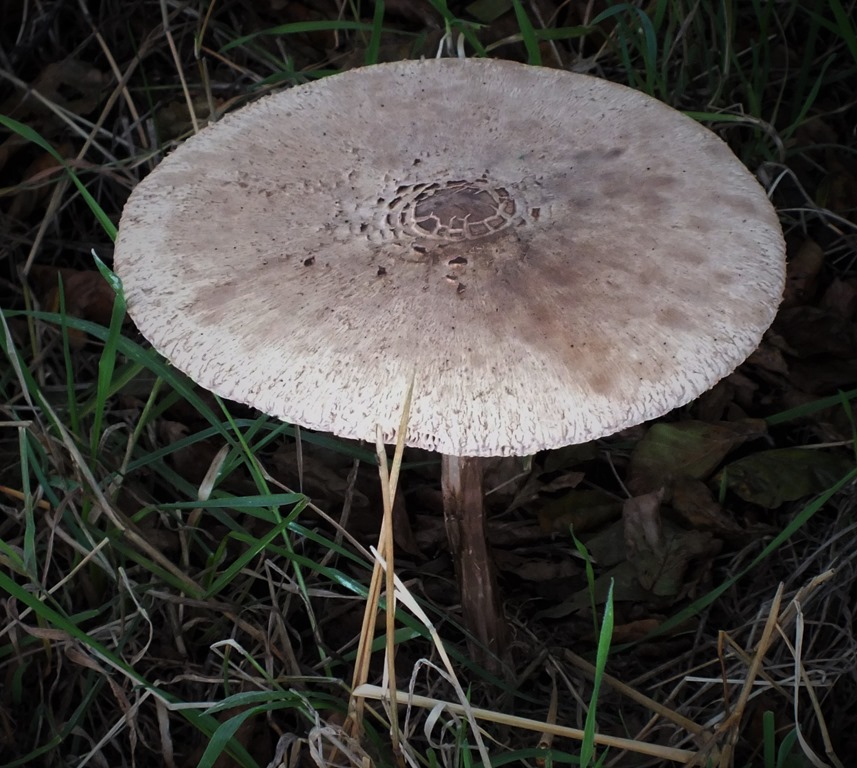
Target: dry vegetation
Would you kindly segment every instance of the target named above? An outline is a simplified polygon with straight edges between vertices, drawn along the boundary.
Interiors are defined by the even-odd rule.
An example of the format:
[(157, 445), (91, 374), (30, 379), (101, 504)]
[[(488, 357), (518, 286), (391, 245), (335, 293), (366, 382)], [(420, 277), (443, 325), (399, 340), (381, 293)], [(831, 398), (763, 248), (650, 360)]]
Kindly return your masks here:
[[(695, 755), (712, 766), (849, 765), (857, 756), (857, 643), (855, 639), (855, 428), (850, 404), (857, 393), (857, 35), (853, 2), (703, 3), (668, 0), (644, 4), (543, 0), (337, 2), (88, 2), (8, 0), (0, 6), (0, 244), (0, 346), (0, 765), (146, 766), (344, 764), (469, 765), (491, 753), (491, 763), (657, 765)], [(91, 254), (109, 265), (115, 224), (129, 191), (165, 152), (209, 121), (264, 93), (365, 64), (459, 50), (583, 71), (629, 84), (688, 112), (722, 135), (768, 189), (784, 223), (789, 255), (789, 282), (778, 320), (750, 361), (696, 402), (667, 418), (598, 442), (494, 464), (490, 481), (491, 535), (514, 636), (515, 669), (501, 682), (467, 660), (440, 516), (438, 460), (430, 454), (406, 451), (392, 514), (403, 605), (395, 615), (398, 688), (457, 704), (466, 689), (474, 706), (539, 722), (535, 730), (488, 722), (478, 738), (470, 714), (401, 708), (391, 739), (388, 707), (367, 699), (359, 730), (346, 717), (372, 568), (383, 503), (374, 448), (300, 431), (198, 390), (150, 350), (124, 316), (124, 306)], [(564, 726), (637, 741), (627, 749), (571, 738)], [(383, 680), (383, 640), (366, 671), (371, 684)]]

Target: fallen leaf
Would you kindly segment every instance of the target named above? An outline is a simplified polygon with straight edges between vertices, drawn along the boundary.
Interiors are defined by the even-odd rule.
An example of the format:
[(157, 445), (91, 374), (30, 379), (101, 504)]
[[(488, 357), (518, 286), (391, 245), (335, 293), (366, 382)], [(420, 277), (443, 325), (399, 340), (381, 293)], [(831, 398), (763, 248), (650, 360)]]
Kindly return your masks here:
[(821, 306), (846, 319), (853, 319), (857, 313), (857, 282), (854, 278), (848, 279), (842, 279), (835, 276), (821, 298)]
[[(187, 101), (182, 99), (169, 102), (160, 108), (155, 117), (157, 127), (161, 141), (172, 140), (190, 133), (193, 129), (193, 121)], [(212, 116), (211, 105), (206, 97), (200, 96), (192, 100), (191, 107), (198, 125), (205, 126)], [(215, 115), (223, 104), (223, 99), (215, 99), (213, 103)]]
[(594, 563), (603, 568), (608, 568), (625, 561), (626, 557), (624, 535), (624, 523), (620, 516), (614, 523), (604, 527), (593, 534), (586, 536), (583, 540), (590, 557)]
[(530, 473), (527, 477), (526, 482), (515, 492), (514, 496), (507, 506), (507, 512), (526, 506), (531, 502), (544, 496), (544, 494), (549, 494), (575, 487), (586, 477), (583, 472), (572, 471), (563, 473), (559, 476), (549, 480), (544, 479), (546, 473)]
[(746, 419), (736, 422), (722, 422), (713, 424), (699, 421), (686, 421), (675, 423), (658, 423), (653, 425), (635, 447), (631, 457), (627, 486), (634, 495), (641, 495), (669, 484), (672, 479), (684, 476), (702, 479), (707, 477), (716, 469), (731, 450), (747, 441), (766, 434), (766, 427), (763, 421)]
[(548, 451), (545, 455), (543, 466), (543, 472), (552, 472), (578, 466), (598, 457), (598, 447), (595, 441), (585, 443), (575, 444)]
[(854, 458), (838, 452), (792, 448), (764, 451), (745, 457), (726, 466), (723, 471), (727, 487), (745, 501), (773, 510), (785, 503), (824, 491), (843, 477), (854, 465)]
[[(66, 313), (72, 316), (97, 323), (103, 326), (109, 326), (116, 296), (113, 290), (97, 270), (80, 270), (36, 265), (29, 273), (42, 305), (47, 311), (60, 312), (60, 282), (61, 282)], [(69, 340), (75, 348), (80, 348), (86, 343), (86, 334), (75, 329), (69, 329)]]
[(819, 275), (824, 263), (824, 252), (820, 245), (811, 240), (805, 240), (800, 246), (795, 254), (789, 258), (787, 265), (787, 277), (783, 300), (781, 304), (782, 308), (787, 308), (806, 304), (815, 294), (817, 287)]
[(513, 4), (512, 0), (475, 0), (466, 7), (467, 12), (482, 24), (490, 24), (513, 8)]
[(834, 312), (813, 306), (802, 306), (780, 311), (774, 323), (774, 328), (783, 338), (788, 346), (788, 351), (800, 358), (812, 358), (820, 356), (830, 356), (842, 359), (852, 359), (857, 349), (857, 329), (853, 323)]
[(663, 623), (659, 619), (651, 618), (646, 618), (625, 623), (614, 627), (611, 641), (615, 644), (635, 642), (643, 639), (656, 630)]
[(688, 477), (676, 479), (672, 493), (671, 508), (681, 521), (693, 530), (707, 531), (722, 537), (733, 537), (745, 534), (745, 530), (732, 519), (714, 499), (708, 486), (700, 480)]
[(581, 568), (568, 558), (555, 561), (520, 556), (508, 551), (499, 549), (494, 551), (494, 558), (499, 570), (512, 574), (520, 579), (536, 582), (554, 581), (580, 575)]
[(781, 349), (770, 343), (764, 341), (750, 356), (747, 360), (748, 363), (757, 366), (773, 373), (787, 375), (789, 371), (788, 365)]
[(663, 537), (663, 525), (660, 510), (664, 495), (664, 489), (625, 500), (623, 507), (624, 536), (627, 556), (630, 561), (639, 553), (657, 549), (662, 545)]
[(627, 500), (623, 508), (624, 535), (627, 558), (634, 569), (641, 586), (660, 598), (678, 596), (685, 586), (686, 573), (691, 562), (701, 558), (710, 558), (719, 553), (721, 546), (709, 533), (684, 529), (662, 518), (660, 508), (663, 493), (659, 491)]
[(547, 502), (539, 511), (539, 523), (544, 532), (567, 532), (571, 526), (576, 534), (591, 530), (620, 517), (622, 506), (621, 501), (606, 492), (598, 490), (582, 490), (568, 492), (559, 498)]
[(612, 584), (614, 601), (643, 603), (653, 599), (653, 595), (641, 586), (634, 568), (629, 562), (624, 561), (596, 576), (591, 596), (589, 588), (582, 588), (575, 591), (565, 600), (559, 601), (535, 613), (534, 619), (550, 618), (557, 619), (576, 613), (590, 613), (592, 597), (597, 605), (604, 605)]
[[(52, 154), (43, 151), (30, 164), (24, 172), (23, 177), (17, 188), (17, 192), (13, 197), (7, 214), (11, 220), (23, 220), (33, 212), (52, 192), (56, 178), (61, 176), (64, 172), (60, 163)], [(61, 157), (66, 158), (71, 155), (72, 147), (67, 142), (56, 146), (56, 151)]]
[[(182, 478), (193, 485), (198, 486), (202, 483), (212, 464), (216, 459), (222, 447), (222, 440), (213, 437), (203, 440), (198, 440), (171, 451), (168, 458), (169, 464)], [(190, 429), (182, 423), (162, 418), (156, 422), (158, 436), (164, 445), (172, 446), (186, 439), (191, 433)]]
[(817, 360), (794, 360), (790, 365), (789, 383), (795, 388), (805, 393), (816, 395), (828, 395), (835, 394), (837, 390), (853, 388), (857, 379), (857, 358), (846, 360), (831, 358), (826, 359), (822, 358)]
[(818, 186), (817, 197), (819, 206), (830, 210), (841, 215), (846, 216), (857, 208), (857, 178), (847, 170), (841, 168), (827, 175)]

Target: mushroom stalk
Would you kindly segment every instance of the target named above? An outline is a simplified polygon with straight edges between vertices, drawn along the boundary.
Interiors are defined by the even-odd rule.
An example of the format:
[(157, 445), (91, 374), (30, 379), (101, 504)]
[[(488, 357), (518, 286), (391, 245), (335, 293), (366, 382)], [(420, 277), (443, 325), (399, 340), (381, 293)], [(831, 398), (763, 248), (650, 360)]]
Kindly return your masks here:
[(455, 564), (456, 575), (460, 590), (464, 623), (476, 642), (471, 643), (471, 656), (493, 671), (497, 670), (496, 657), (504, 655), (506, 649), (507, 627), (497, 586), (496, 573), (487, 542), (483, 495), (483, 463), (481, 459), (442, 455), (442, 488), (445, 525)]

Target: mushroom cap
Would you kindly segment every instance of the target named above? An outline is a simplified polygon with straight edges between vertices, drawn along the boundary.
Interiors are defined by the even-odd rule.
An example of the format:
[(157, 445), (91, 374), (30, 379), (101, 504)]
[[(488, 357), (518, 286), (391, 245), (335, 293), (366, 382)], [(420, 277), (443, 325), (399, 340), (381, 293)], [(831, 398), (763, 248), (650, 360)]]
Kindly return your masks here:
[(784, 286), (784, 244), (776, 213), (756, 180), (718, 137), (689, 118), (642, 93), (593, 77), (502, 61), (448, 59), (384, 64), (347, 72), (266, 97), (225, 117), (181, 145), (135, 188), (122, 215), (114, 259), (131, 315), (144, 336), (181, 371), (214, 392), (293, 423), (351, 438), (374, 439), (378, 424), (387, 442), (396, 440), (406, 387), (415, 374), (406, 444), (459, 456), (520, 455), (597, 438), (661, 415), (699, 396), (752, 353), (774, 316)]

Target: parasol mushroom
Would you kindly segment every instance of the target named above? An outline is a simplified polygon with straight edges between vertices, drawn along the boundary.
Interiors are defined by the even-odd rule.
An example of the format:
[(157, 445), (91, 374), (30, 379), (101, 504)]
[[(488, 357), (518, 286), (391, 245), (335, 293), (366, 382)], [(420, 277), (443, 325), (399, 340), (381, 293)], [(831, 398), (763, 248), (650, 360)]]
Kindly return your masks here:
[(760, 185), (718, 137), (673, 109), (632, 89), (595, 78), (497, 60), (431, 60), (378, 65), (344, 73), (264, 98), (222, 119), (179, 147), (134, 189), (122, 216), (115, 258), (131, 315), (144, 336), (179, 369), (214, 392), (288, 421), (350, 438), (373, 439), (379, 424), (387, 441), (395, 441), (405, 383), (417, 372), (405, 443), (442, 453), (444, 511), (456, 564), (466, 624), (486, 648), (502, 650), (506, 632), (485, 537), (479, 456), (521, 455), (598, 438), (663, 414), (693, 399), (730, 372), (752, 352), (774, 317), (784, 282), (784, 246), (777, 216)]

